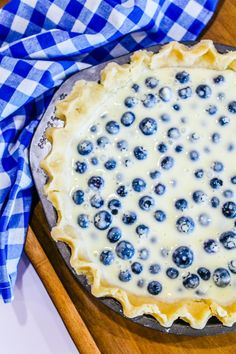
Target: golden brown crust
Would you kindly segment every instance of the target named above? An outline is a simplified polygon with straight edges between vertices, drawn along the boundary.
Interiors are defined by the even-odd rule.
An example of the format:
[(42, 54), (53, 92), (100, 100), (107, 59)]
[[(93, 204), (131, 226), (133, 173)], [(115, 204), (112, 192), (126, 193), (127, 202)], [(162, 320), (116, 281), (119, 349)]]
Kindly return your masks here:
[(68, 198), (64, 189), (65, 171), (69, 170), (68, 162), (65, 156), (65, 142), (70, 140), (70, 131), (76, 128), (78, 119), (86, 119), (91, 109), (90, 101), (93, 97), (93, 110), (100, 105), (113, 90), (123, 86), (143, 68), (148, 67), (154, 70), (163, 67), (200, 67), (221, 70), (229, 69), (236, 71), (236, 52), (230, 52), (226, 54), (219, 54), (211, 41), (202, 41), (190, 48), (176, 42), (173, 42), (162, 47), (159, 53), (155, 54), (147, 51), (138, 51), (132, 55), (130, 64), (120, 66), (115, 63), (108, 64), (101, 74), (101, 83), (78, 81), (75, 85), (70, 95), (57, 104), (57, 117), (65, 121), (65, 128), (51, 128), (46, 135), (53, 145), (50, 154), (42, 161), (41, 166), (49, 176), (48, 182), (45, 186), (45, 193), (58, 212), (58, 221), (52, 232), (52, 237), (57, 241), (65, 241), (71, 248), (71, 264), (77, 273), (82, 273), (86, 275), (91, 285), (91, 291), (96, 296), (111, 296), (115, 298), (122, 304), (124, 313), (128, 317), (133, 317), (145, 314), (149, 314), (156, 318), (163, 326), (171, 326), (174, 320), (180, 318), (187, 322), (194, 328), (203, 328), (210, 317), (215, 315), (225, 326), (231, 326), (236, 320), (236, 303), (223, 306), (209, 299), (199, 300), (184, 299), (173, 303), (165, 303), (153, 297), (138, 297), (124, 290), (110, 286), (101, 277), (100, 271), (96, 266), (87, 260), (80, 250), (80, 237), (72, 226), (68, 225), (64, 219), (62, 198)]

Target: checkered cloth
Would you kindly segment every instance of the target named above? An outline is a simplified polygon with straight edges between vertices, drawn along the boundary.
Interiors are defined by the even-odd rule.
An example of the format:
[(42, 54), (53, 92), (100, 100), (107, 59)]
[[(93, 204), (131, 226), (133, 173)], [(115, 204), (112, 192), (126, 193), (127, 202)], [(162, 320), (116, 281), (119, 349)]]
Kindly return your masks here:
[(22, 251), (29, 219), (33, 188), (32, 177), (29, 169), (28, 150), (33, 133), (55, 90), (69, 75), (84, 68), (138, 49), (173, 40), (195, 40), (212, 16), (218, 1), (212, 0), (100, 0), (12, 0), (0, 12), (0, 158), (0, 292), (5, 303), (13, 299), (13, 287), (16, 279), (17, 267)]

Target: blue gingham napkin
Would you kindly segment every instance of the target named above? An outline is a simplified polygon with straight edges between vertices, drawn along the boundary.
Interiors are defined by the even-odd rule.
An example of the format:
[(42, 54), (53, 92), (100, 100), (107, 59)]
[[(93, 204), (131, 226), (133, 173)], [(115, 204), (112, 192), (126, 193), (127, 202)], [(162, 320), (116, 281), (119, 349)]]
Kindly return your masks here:
[(28, 150), (33, 133), (55, 90), (68, 75), (84, 68), (138, 49), (173, 40), (194, 41), (214, 14), (218, 0), (103, 0), (21, 0), (13, 0), (0, 11), (0, 293), (5, 303), (13, 299), (13, 287), (16, 279), (17, 267), (22, 251), (29, 219), (33, 187), (28, 158)]

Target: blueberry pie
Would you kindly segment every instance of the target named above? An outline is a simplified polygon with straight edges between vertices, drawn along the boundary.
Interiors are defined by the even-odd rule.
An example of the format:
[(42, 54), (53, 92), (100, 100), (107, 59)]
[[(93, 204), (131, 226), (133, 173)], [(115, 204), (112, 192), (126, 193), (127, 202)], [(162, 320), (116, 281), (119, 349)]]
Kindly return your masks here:
[(101, 82), (78, 81), (69, 96), (57, 103), (57, 117), (65, 121), (64, 128), (51, 128), (47, 134), (53, 148), (41, 165), (50, 178), (45, 187), (45, 194), (57, 210), (58, 221), (52, 232), (53, 238), (67, 243), (72, 249), (71, 262), (76, 272), (86, 274), (94, 296), (112, 296), (121, 302), (125, 316), (133, 317), (148, 313), (153, 316), (164, 326), (171, 326), (174, 320), (181, 318), (195, 328), (203, 328), (210, 317), (215, 316), (226, 326), (232, 326), (236, 319), (236, 74), (236, 53), (219, 54), (211, 41), (203, 41), (190, 48), (175, 42), (163, 46), (159, 53), (140, 51), (134, 53), (129, 64), (121, 66), (115, 63), (108, 64), (101, 74)]

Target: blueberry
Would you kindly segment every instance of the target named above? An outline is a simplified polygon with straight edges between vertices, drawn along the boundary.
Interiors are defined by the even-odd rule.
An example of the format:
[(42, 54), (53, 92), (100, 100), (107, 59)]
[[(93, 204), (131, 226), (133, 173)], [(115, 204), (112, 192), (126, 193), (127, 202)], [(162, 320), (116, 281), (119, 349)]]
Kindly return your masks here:
[(194, 194), (193, 192), (192, 197), (195, 203), (199, 203), (197, 204), (204, 202), (206, 199), (206, 195), (203, 191), (199, 190), (196, 190), (198, 191), (194, 191)]
[(163, 123), (164, 122), (169, 122), (171, 118), (170, 117), (169, 115), (164, 113), (164, 115), (163, 113), (160, 117)]
[(235, 218), (236, 216), (236, 204), (234, 202), (230, 201), (225, 203), (224, 203), (222, 208), (222, 212), (225, 217), (230, 218)]
[(111, 160), (106, 161), (104, 165), (104, 166), (107, 170), (111, 170), (115, 169), (117, 163), (116, 162), (114, 159), (109, 159)]
[(191, 217), (187, 216), (183, 216), (178, 219), (177, 219), (176, 223), (176, 227), (179, 232), (184, 233), (192, 233), (194, 229), (195, 225), (193, 219)]
[(228, 151), (230, 152), (234, 150), (234, 144), (230, 143), (227, 148)]
[(197, 169), (194, 174), (196, 178), (200, 179), (201, 178), (203, 177), (204, 173), (203, 169)]
[(131, 276), (132, 277), (130, 272), (128, 271), (130, 270), (126, 270), (124, 271), (120, 271), (119, 276), (119, 280), (123, 282), (127, 282), (131, 280)]
[(136, 232), (139, 236), (146, 235), (148, 233), (149, 229), (149, 227), (143, 224), (141, 224), (136, 227)]
[(102, 148), (105, 148), (109, 143), (109, 139), (105, 136), (101, 136), (103, 137), (99, 137), (97, 140), (97, 145)]
[(220, 134), (218, 133), (213, 133), (211, 138), (213, 143), (217, 144), (218, 142), (219, 144), (220, 138)]
[(199, 216), (198, 221), (199, 219), (199, 224), (203, 226), (208, 226), (210, 224), (211, 220), (208, 214), (204, 213), (201, 213)]
[(178, 128), (173, 127), (171, 128), (167, 131), (167, 136), (172, 139), (178, 139), (180, 136), (180, 132)]
[(191, 273), (189, 275), (184, 278), (183, 282), (183, 286), (187, 289), (194, 289), (198, 287), (200, 282), (198, 275)]
[(114, 259), (114, 255), (112, 251), (110, 250), (103, 250), (100, 255), (100, 261), (106, 266), (107, 266), (113, 263)]
[(88, 228), (89, 226), (89, 222), (90, 224), (89, 220), (88, 215), (84, 214), (80, 214), (78, 217), (77, 221), (80, 227), (83, 228)]
[(178, 277), (179, 273), (180, 272), (176, 269), (172, 267), (169, 267), (166, 271), (166, 275), (171, 279), (176, 279)]
[(147, 260), (149, 256), (149, 252), (147, 248), (143, 248), (139, 250), (139, 259), (146, 260)]
[(156, 170), (152, 171), (151, 170), (149, 174), (151, 179), (156, 179), (160, 176), (160, 172)]
[(224, 167), (224, 165), (219, 161), (214, 161), (212, 168), (215, 172), (219, 172), (223, 171)]
[(94, 176), (90, 177), (88, 181), (88, 185), (92, 190), (97, 191), (104, 187), (104, 179), (102, 177), (98, 176)]
[(127, 97), (126, 97), (124, 101), (125, 106), (129, 108), (133, 108), (138, 102), (136, 98), (131, 96)]
[(211, 201), (211, 205), (213, 208), (217, 208), (219, 206), (220, 202), (218, 198), (216, 197), (212, 197)]
[(182, 84), (189, 82), (190, 76), (188, 75), (190, 74), (185, 71), (181, 71), (183, 72), (178, 72), (175, 77), (177, 81), (178, 81)]
[(232, 231), (228, 231), (221, 234), (219, 240), (222, 244), (224, 248), (229, 250), (234, 249), (236, 248), (236, 233)]
[(87, 164), (84, 162), (77, 161), (75, 164), (75, 171), (78, 173), (82, 174), (86, 172), (87, 168)]
[(157, 131), (157, 121), (152, 118), (148, 117), (143, 119), (142, 120), (139, 125), (139, 127), (142, 133), (147, 136), (152, 135)]
[(223, 195), (225, 198), (229, 198), (228, 199), (233, 197), (233, 191), (231, 190), (225, 190), (223, 193)]
[(127, 151), (128, 149), (128, 142), (125, 140), (121, 140), (119, 141), (118, 141), (116, 145), (117, 147), (120, 151)]
[(221, 126), (224, 126), (229, 124), (230, 122), (230, 121), (229, 117), (225, 116), (221, 116), (218, 121)]
[(222, 84), (225, 80), (223, 75), (218, 75), (218, 76), (213, 78), (214, 83), (217, 84)]
[(175, 151), (178, 153), (182, 152), (183, 150), (183, 146), (182, 145), (178, 145), (175, 147)]
[(141, 178), (135, 178), (132, 182), (132, 186), (134, 190), (134, 191), (139, 192), (145, 191), (144, 190), (146, 187), (146, 182)]
[(138, 146), (134, 148), (134, 156), (139, 160), (143, 160), (147, 158), (147, 152), (142, 146)]
[(147, 289), (150, 294), (153, 295), (158, 295), (162, 290), (162, 286), (160, 282), (156, 281), (153, 281), (149, 282)]
[(161, 222), (165, 221), (166, 217), (166, 215), (164, 211), (160, 210), (156, 210), (154, 216), (156, 220), (156, 221)]
[(235, 115), (236, 111), (236, 101), (232, 101), (228, 104), (228, 108), (229, 112), (234, 113)]
[(77, 147), (78, 153), (83, 156), (87, 155), (91, 153), (93, 149), (93, 145), (91, 141), (88, 140), (84, 140), (80, 142)]
[(96, 157), (92, 157), (94, 158), (91, 158), (91, 162), (93, 165), (97, 165), (98, 163), (98, 159)]
[(90, 127), (90, 131), (92, 132), (96, 132), (97, 131), (97, 127), (98, 126), (94, 125)]
[(218, 188), (222, 187), (223, 183), (224, 182), (220, 179), (216, 177), (211, 179), (209, 185), (210, 183), (210, 186), (214, 189), (220, 189)]
[(104, 204), (104, 200), (100, 197), (102, 196), (94, 195), (90, 200), (90, 202), (91, 206), (98, 209), (99, 208), (103, 206)]
[(115, 251), (118, 257), (124, 260), (128, 260), (132, 258), (134, 256), (135, 252), (135, 250), (133, 246), (130, 242), (126, 241), (123, 240), (118, 243), (115, 249)]
[(199, 85), (196, 89), (196, 92), (199, 97), (203, 99), (209, 98), (210, 97), (212, 92), (211, 88), (207, 85), (201, 84), (203, 85)]
[(197, 161), (199, 158), (199, 153), (195, 150), (193, 150), (189, 152), (189, 156), (192, 161)]
[(234, 274), (236, 274), (236, 260), (233, 260), (229, 262), (228, 265), (229, 270)]
[(155, 203), (154, 204), (154, 199), (152, 197), (148, 196), (143, 196), (143, 197), (139, 199), (139, 207), (143, 210), (148, 211), (153, 207)]
[(153, 77), (147, 77), (145, 80), (145, 85), (149, 88), (151, 89), (156, 88), (159, 82), (160, 81)]
[(112, 227), (111, 230), (110, 228), (107, 234), (107, 238), (111, 243), (115, 243), (115, 242), (119, 241), (120, 237), (121, 239), (122, 234), (120, 228), (116, 227)]
[(166, 170), (168, 170), (172, 168), (174, 164), (174, 159), (170, 156), (165, 156), (167, 157), (162, 158), (161, 163), (161, 167)]
[(130, 225), (136, 222), (137, 218), (137, 216), (135, 212), (128, 212), (125, 214), (123, 214), (122, 219), (123, 223), (127, 225)]
[(172, 92), (170, 87), (164, 86), (166, 87), (162, 87), (159, 91), (159, 96), (161, 100), (165, 102), (169, 102), (171, 100), (172, 96)]
[(159, 264), (155, 263), (156, 264), (151, 264), (149, 268), (149, 272), (152, 274), (158, 274), (160, 272), (161, 268)]
[(154, 94), (148, 93), (150, 94), (146, 94), (144, 100), (142, 102), (144, 106), (144, 107), (149, 108), (151, 108), (155, 106), (158, 100), (156, 95)]
[(135, 91), (133, 92), (138, 92), (140, 88), (140, 86), (138, 84), (134, 83), (131, 88)]
[(84, 192), (82, 190), (78, 190), (74, 192), (72, 198), (75, 204), (80, 205), (84, 202)]
[(230, 274), (228, 270), (224, 268), (218, 268), (214, 271), (213, 276), (213, 280), (216, 286), (222, 288), (223, 288), (229, 285), (231, 280)]
[(117, 194), (121, 197), (122, 197), (122, 198), (127, 196), (128, 195), (128, 191), (126, 187), (123, 185), (122, 185), (118, 187), (116, 191)]
[(106, 230), (111, 225), (112, 221), (112, 215), (108, 212), (104, 210), (102, 210), (95, 214), (94, 219), (94, 225), (97, 229), (102, 230)]
[(136, 262), (135, 262), (131, 264), (131, 269), (134, 274), (140, 274), (142, 272), (143, 268), (144, 267), (140, 264), (142, 263)]
[(137, 283), (137, 286), (141, 288), (143, 288), (145, 284), (145, 280), (143, 279), (139, 279)]
[(187, 203), (186, 199), (182, 199), (184, 198), (176, 200), (175, 205), (176, 209), (179, 210), (183, 211), (184, 210), (188, 207), (188, 201)]
[(115, 215), (119, 214), (118, 213), (118, 211), (121, 207), (121, 202), (117, 199), (113, 199), (111, 200), (110, 200), (108, 204), (108, 208), (110, 209), (112, 214)]
[(172, 256), (172, 259), (175, 264), (180, 268), (186, 268), (192, 265), (194, 256), (192, 250), (186, 246), (179, 246), (174, 252)]
[(160, 143), (159, 145), (158, 143), (157, 150), (161, 153), (165, 153), (167, 150), (168, 149), (166, 144), (162, 143)]
[(163, 195), (165, 193), (166, 187), (164, 184), (160, 183), (158, 183), (154, 188), (154, 192), (158, 195)]
[(121, 123), (126, 127), (130, 127), (128, 126), (132, 125), (135, 120), (135, 114), (132, 112), (128, 112), (130, 111), (126, 112), (122, 115), (121, 119)]
[(208, 269), (204, 267), (199, 267), (201, 268), (198, 268), (197, 272), (201, 279), (206, 281), (210, 279), (211, 273)]
[(234, 177), (231, 177), (230, 181), (232, 182), (230, 183), (236, 184), (236, 176), (232, 176)]
[(109, 134), (114, 135), (118, 134), (118, 133), (120, 129), (120, 128), (119, 124), (115, 121), (109, 121), (108, 123), (107, 121), (106, 127), (105, 125), (106, 130)]
[(175, 104), (174, 103), (173, 108), (175, 111), (179, 111), (181, 108), (179, 104)]
[(213, 115), (216, 114), (217, 110), (217, 107), (214, 105), (210, 105), (206, 110), (206, 111), (209, 115)]
[(181, 99), (186, 99), (190, 97), (191, 97), (192, 93), (192, 89), (188, 86), (184, 88), (178, 90), (178, 94)]
[(216, 241), (213, 239), (209, 239), (206, 241), (204, 241), (203, 246), (204, 250), (208, 253), (210, 254), (218, 252), (219, 247), (217, 241)]

